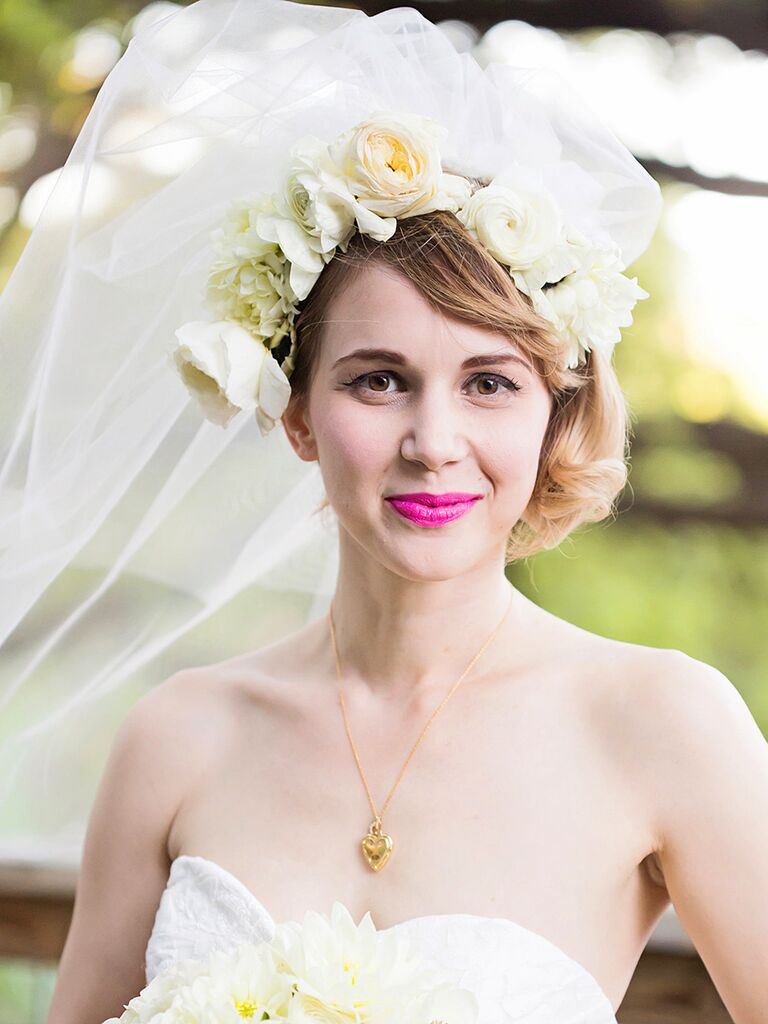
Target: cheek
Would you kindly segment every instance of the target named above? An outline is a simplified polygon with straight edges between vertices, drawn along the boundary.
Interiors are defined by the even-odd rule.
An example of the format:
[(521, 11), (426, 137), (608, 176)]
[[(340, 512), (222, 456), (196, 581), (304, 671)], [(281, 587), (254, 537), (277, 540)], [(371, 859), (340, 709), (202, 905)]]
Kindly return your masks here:
[(497, 435), (488, 442), (486, 449), (488, 456), (485, 461), (485, 472), (491, 477), (496, 487), (510, 495), (528, 497), (534, 486), (538, 472), (540, 453), (546, 428), (546, 416), (541, 422), (528, 419), (512, 424), (508, 424), (502, 440)]
[(391, 462), (391, 453), (386, 430), (378, 429), (374, 417), (368, 417), (363, 427), (360, 416), (355, 416), (353, 408), (335, 409), (328, 406), (327, 415), (312, 416), (318, 444), (318, 455), (324, 475), (335, 480), (342, 480), (346, 489), (354, 480), (380, 476), (381, 468)]
[(507, 442), (503, 447), (498, 447), (490, 458), (486, 462), (485, 468), (486, 472), (495, 482), (498, 487), (508, 492), (512, 491), (517, 492), (527, 487), (535, 476), (538, 464), (538, 451), (524, 439), (519, 444)]

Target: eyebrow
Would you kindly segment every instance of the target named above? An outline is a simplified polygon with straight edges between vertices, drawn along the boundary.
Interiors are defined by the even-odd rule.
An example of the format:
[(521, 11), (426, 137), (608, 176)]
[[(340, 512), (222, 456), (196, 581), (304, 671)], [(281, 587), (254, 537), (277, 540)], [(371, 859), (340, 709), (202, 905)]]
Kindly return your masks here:
[[(400, 352), (381, 348), (361, 348), (337, 359), (332, 365), (331, 370), (343, 363), (355, 359), (366, 359), (386, 361), (398, 365), (407, 365), (407, 361)], [(501, 353), (491, 353), (476, 355), (468, 358), (462, 364), (462, 369), (466, 369), (501, 363), (518, 362), (532, 372), (531, 364), (523, 356), (512, 352), (506, 351)]]

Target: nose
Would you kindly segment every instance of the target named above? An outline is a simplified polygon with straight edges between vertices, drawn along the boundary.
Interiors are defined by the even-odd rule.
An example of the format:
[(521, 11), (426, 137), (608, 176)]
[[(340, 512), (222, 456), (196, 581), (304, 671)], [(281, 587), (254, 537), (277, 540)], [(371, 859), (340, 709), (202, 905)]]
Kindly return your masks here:
[(465, 457), (468, 449), (464, 426), (465, 422), (462, 410), (458, 407), (454, 396), (436, 386), (424, 388), (415, 401), (410, 404), (410, 416), (401, 445), (401, 453), (406, 460), (421, 462), (427, 469), (436, 470), (447, 462), (458, 461)]

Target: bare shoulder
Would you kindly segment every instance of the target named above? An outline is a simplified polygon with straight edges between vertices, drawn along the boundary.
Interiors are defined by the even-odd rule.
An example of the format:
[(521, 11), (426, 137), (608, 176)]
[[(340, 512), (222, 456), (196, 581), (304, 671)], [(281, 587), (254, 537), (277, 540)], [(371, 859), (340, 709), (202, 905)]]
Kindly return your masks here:
[(211, 716), (221, 710), (227, 687), (222, 684), (223, 676), (218, 666), (185, 668), (174, 673), (148, 691), (132, 706), (121, 725), (120, 732), (134, 743), (151, 748), (180, 752), (180, 744), (176, 743), (170, 745), (161, 742), (174, 737), (197, 743), (204, 747), (211, 737)]
[(625, 701), (612, 702), (625, 739), (624, 759), (635, 791), (643, 796), (652, 833), (653, 855), (658, 875), (650, 874), (664, 885), (678, 917), (705, 964), (733, 1019), (756, 1021), (762, 1018), (768, 991), (766, 984), (755, 986), (755, 978), (765, 976), (755, 966), (764, 962), (768, 945), (768, 928), (765, 915), (754, 910), (767, 904), (768, 891), (768, 745), (736, 685), (716, 667), (676, 650), (636, 651), (635, 670), (624, 689)]
[(725, 720), (755, 726), (752, 716), (734, 683), (716, 667), (674, 648), (658, 648), (618, 641), (585, 633), (577, 659), (589, 670), (584, 677), (590, 712), (596, 716), (596, 721), (619, 736), (628, 757), (634, 754), (633, 765), (648, 759), (649, 753), (660, 754), (678, 749), (681, 742), (704, 742), (719, 732)]
[(714, 666), (676, 650), (665, 650), (639, 668), (634, 682), (638, 711), (630, 734), (635, 740), (635, 754), (638, 762), (644, 754), (655, 782), (663, 782), (666, 795), (682, 794), (700, 784), (699, 770), (706, 764), (714, 766), (748, 747), (756, 751), (765, 743), (757, 723), (737, 687), (724, 673)]
[(89, 816), (77, 884), (73, 916), (57, 974), (57, 983), (51, 1006), (51, 1021), (110, 1020), (145, 983), (143, 958), (168, 872), (168, 840), (171, 826), (187, 788), (207, 763), (217, 730), (210, 727), (212, 677), (195, 669), (175, 673), (136, 700), (116, 731)]
[(640, 645), (622, 644), (618, 650), (617, 666), (622, 668), (603, 683), (602, 692), (607, 707), (620, 717), (626, 728), (625, 737), (640, 744), (639, 755), (652, 748), (656, 753), (679, 748), (680, 743), (704, 742), (721, 734), (726, 722), (756, 725), (736, 685), (721, 671), (714, 666), (676, 649), (644, 647)]
[(654, 837), (654, 847), (660, 849), (669, 825), (691, 801), (703, 778), (720, 764), (739, 759), (746, 750), (753, 751), (756, 762), (763, 758), (765, 739), (735, 684), (716, 667), (676, 649), (656, 648), (607, 641), (597, 645), (595, 663), (601, 667), (594, 675), (589, 705), (595, 726), (634, 795), (643, 802)]
[(206, 752), (213, 755), (218, 747), (229, 747), (234, 732), (242, 731), (245, 715), (278, 712), (282, 709), (295, 710), (295, 705), (308, 690), (307, 664), (312, 664), (315, 650), (322, 650), (321, 631), (315, 621), (306, 626), (263, 647), (214, 662), (183, 669), (169, 677), (142, 697), (130, 711), (137, 728), (146, 731), (149, 736), (174, 735), (195, 748), (195, 761), (200, 761)]
[(174, 811), (189, 788), (227, 747), (240, 718), (237, 677), (226, 662), (178, 670), (140, 697), (126, 714), (116, 734), (113, 754), (131, 763), (144, 766), (165, 806)]

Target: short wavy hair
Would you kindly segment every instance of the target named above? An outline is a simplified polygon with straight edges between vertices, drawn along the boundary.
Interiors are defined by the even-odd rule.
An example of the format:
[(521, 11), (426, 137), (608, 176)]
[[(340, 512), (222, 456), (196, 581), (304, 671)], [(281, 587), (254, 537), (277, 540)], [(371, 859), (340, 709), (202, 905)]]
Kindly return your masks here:
[[(536, 481), (527, 507), (507, 537), (505, 564), (557, 546), (581, 524), (599, 521), (616, 514), (615, 503), (628, 478), (629, 411), (610, 359), (596, 350), (588, 353), (584, 365), (574, 369), (560, 368), (562, 345), (553, 333), (551, 324), (535, 311), (528, 296), (518, 290), (507, 272), (449, 211), (436, 211), (399, 220), (391, 238), (382, 243), (356, 231), (344, 253), (339, 247), (300, 306), (295, 321), (297, 336), (296, 358), (291, 378), (291, 402), (306, 400), (315, 371), (327, 308), (341, 287), (373, 260), (399, 271), (414, 285), (432, 308), (455, 320), (493, 330), (511, 338), (527, 353), (552, 394), (552, 409), (541, 447)], [(327, 497), (319, 508), (329, 505)]]

